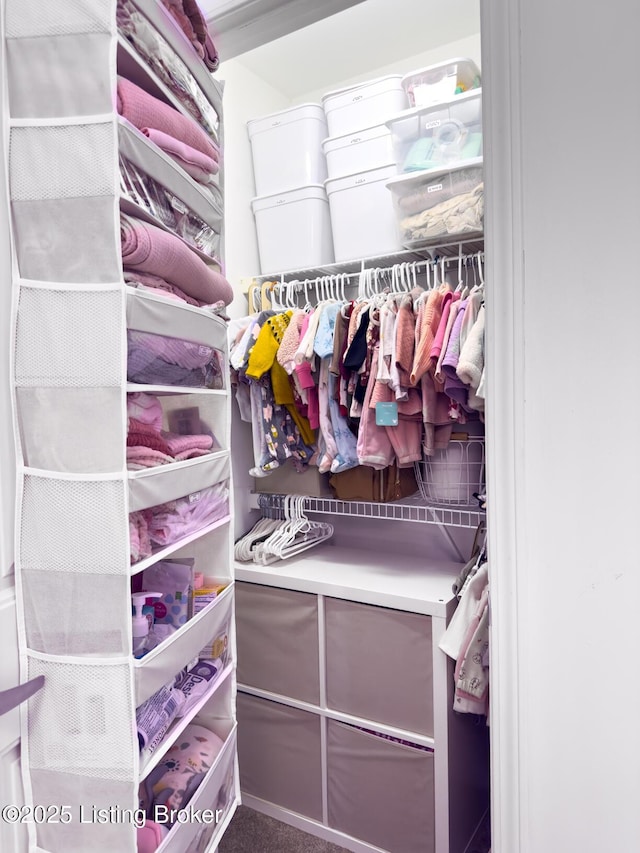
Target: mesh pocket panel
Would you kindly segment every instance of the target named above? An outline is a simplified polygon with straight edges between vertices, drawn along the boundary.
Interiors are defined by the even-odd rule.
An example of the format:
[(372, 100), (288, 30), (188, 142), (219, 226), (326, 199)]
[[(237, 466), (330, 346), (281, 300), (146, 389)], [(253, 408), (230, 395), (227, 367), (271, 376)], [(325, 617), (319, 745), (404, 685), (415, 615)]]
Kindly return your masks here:
[(29, 387), (99, 387), (119, 385), (123, 379), (124, 369), (121, 342), (123, 323), (123, 308), (120, 292), (57, 291), (22, 287), (20, 293), (16, 334), (15, 379), (17, 385)]
[(28, 658), (29, 680), (43, 674), (46, 680), (43, 688), (28, 702), (29, 767), (110, 780), (129, 780), (133, 778), (135, 758), (132, 721), (135, 711), (133, 704), (128, 665), (88, 665), (58, 661), (43, 661), (36, 658)]
[(40, 0), (7, 0), (6, 9), (6, 37), (51, 36), (62, 36), (75, 33), (110, 33), (114, 5), (110, 2), (87, 2), (87, 0), (49, 0), (45, 3)]
[[(97, 656), (123, 656), (129, 653), (127, 630), (130, 619), (129, 608), (123, 604), (129, 601), (129, 578), (125, 575), (102, 575), (22, 570), (24, 618), (28, 647), (33, 650), (54, 655)], [(119, 608), (117, 602), (123, 603)]]
[(9, 168), (11, 200), (22, 201), (40, 199), (71, 198), (116, 195), (116, 178), (114, 167), (117, 139), (113, 122), (94, 124), (57, 126), (13, 127), (10, 133)]
[(118, 480), (90, 481), (77, 481), (25, 475), (20, 524), (20, 557), (22, 567), (26, 570), (77, 572), (92, 574), (120, 574), (128, 572), (128, 524), (125, 512), (125, 482)]

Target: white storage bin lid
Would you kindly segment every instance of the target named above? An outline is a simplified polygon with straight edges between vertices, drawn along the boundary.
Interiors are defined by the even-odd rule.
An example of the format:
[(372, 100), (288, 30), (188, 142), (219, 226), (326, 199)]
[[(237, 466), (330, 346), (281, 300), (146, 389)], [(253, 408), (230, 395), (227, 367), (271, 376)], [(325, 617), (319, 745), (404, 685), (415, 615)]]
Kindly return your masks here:
[(410, 108), (396, 114), (385, 121), (384, 126), (389, 130), (393, 131), (396, 124), (407, 119), (418, 118), (431, 112), (440, 111), (452, 106), (455, 107), (469, 101), (478, 100), (482, 101), (482, 88), (476, 88), (444, 100), (429, 104)]
[(463, 161), (458, 164), (450, 164), (445, 167), (437, 169), (432, 169), (415, 172), (394, 177), (387, 181), (386, 186), (393, 192), (399, 195), (405, 194), (411, 191), (417, 186), (426, 181), (430, 182), (439, 177), (476, 167), (482, 167), (483, 163), (483, 158), (479, 157)]
[[(436, 86), (438, 82), (450, 75), (458, 77), (462, 73), (467, 80), (478, 81), (477, 87), (471, 82), (470, 87), (478, 88), (481, 80), (480, 71), (474, 61), (468, 58), (457, 57), (446, 61), (412, 71), (402, 78), (402, 86), (406, 91), (416, 78), (429, 78), (422, 83), (426, 86)], [(433, 103), (439, 101), (437, 94), (434, 100), (429, 99), (428, 103)]]
[(251, 137), (261, 132), (267, 131), (279, 126), (299, 121), (303, 119), (314, 119), (326, 124), (326, 117), (322, 105), (315, 103), (306, 103), (247, 121), (247, 125), (249, 136)]
[(253, 213), (268, 209), (285, 204), (314, 199), (327, 202), (327, 195), (322, 185), (309, 185), (293, 190), (257, 197), (251, 200), (251, 205)]
[[(389, 75), (329, 92), (322, 96), (322, 103), (325, 111), (335, 107), (339, 107), (354, 101), (354, 93), (358, 92), (357, 99), (375, 96), (392, 88), (402, 88), (402, 75), (399, 74), (395, 75)], [(398, 85), (394, 87), (389, 85), (393, 81), (397, 81)]]
[(359, 143), (386, 136), (390, 133), (386, 124), (379, 124), (360, 130), (354, 131), (350, 133), (338, 136), (329, 137), (322, 142), (322, 149), (325, 155), (331, 152), (345, 148), (353, 144)]
[(380, 181), (386, 181), (390, 176), (396, 174), (396, 163), (392, 163), (373, 169), (354, 173), (334, 179), (330, 179), (325, 182), (326, 191), (327, 195)]

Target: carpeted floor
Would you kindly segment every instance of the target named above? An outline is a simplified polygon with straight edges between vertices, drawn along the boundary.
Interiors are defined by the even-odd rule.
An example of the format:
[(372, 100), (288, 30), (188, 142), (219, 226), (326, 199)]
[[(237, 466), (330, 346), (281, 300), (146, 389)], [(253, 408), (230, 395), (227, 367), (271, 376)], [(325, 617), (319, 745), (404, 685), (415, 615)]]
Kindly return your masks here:
[[(315, 837), (253, 810), (245, 806), (239, 806), (218, 848), (217, 853), (347, 853), (344, 848)], [(489, 826), (487, 821), (472, 849), (467, 853), (488, 853), (490, 846)]]

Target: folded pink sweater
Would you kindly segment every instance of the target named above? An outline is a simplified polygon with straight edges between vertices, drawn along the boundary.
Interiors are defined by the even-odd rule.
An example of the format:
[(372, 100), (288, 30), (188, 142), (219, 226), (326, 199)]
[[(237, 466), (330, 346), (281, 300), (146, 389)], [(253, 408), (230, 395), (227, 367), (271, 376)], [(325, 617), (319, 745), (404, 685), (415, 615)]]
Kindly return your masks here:
[(209, 183), (211, 177), (219, 171), (219, 156), (215, 158), (206, 155), (176, 138), (154, 128), (142, 128), (142, 133), (173, 159), (195, 180), (205, 184)]
[(227, 306), (233, 299), (233, 290), (225, 277), (211, 268), (182, 241), (178, 237), (155, 226), (127, 216), (122, 216), (120, 229), (123, 267), (137, 269), (162, 277), (168, 282), (178, 287), (189, 296), (206, 304), (222, 301)]
[(144, 128), (155, 128), (177, 139), (215, 160), (216, 149), (206, 133), (195, 122), (125, 78), (118, 76), (117, 83), (117, 111), (140, 130)]

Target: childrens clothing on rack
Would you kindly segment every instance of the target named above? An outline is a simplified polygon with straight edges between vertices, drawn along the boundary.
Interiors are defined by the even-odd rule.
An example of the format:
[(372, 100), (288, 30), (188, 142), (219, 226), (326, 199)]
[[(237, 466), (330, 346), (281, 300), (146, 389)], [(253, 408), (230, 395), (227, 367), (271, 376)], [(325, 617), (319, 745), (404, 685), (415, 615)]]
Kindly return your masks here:
[[(337, 473), (362, 464), (381, 471), (394, 463), (405, 468), (448, 446), (453, 426), (479, 419), (484, 406), (478, 391), (482, 377), (484, 337), (483, 289), (475, 287), (468, 297), (444, 282), (428, 290), (387, 290), (355, 300), (321, 299), (316, 307), (275, 309), (249, 316), (234, 326), (231, 344), (232, 379), (242, 418), (252, 422), (255, 457), (254, 476), (265, 476), (289, 460), (300, 470), (315, 464), (321, 472)], [(379, 403), (393, 406), (395, 424), (378, 422)], [(461, 353), (464, 357), (458, 372)]]

